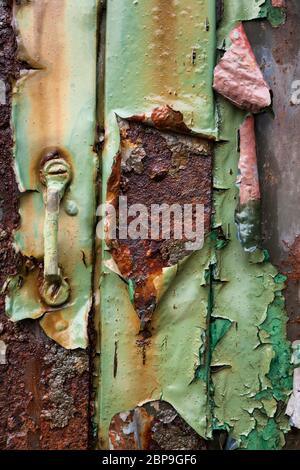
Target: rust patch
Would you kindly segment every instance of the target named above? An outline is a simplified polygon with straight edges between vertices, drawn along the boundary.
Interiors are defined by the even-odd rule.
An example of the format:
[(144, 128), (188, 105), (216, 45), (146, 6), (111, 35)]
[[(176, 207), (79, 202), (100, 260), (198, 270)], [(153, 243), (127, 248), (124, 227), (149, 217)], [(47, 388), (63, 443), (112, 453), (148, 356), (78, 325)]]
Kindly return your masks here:
[(166, 402), (156, 401), (145, 405), (129, 412), (119, 414), (114, 417), (111, 423), (109, 435), (110, 441), (110, 448), (113, 450), (207, 450), (207, 444), (205, 440), (201, 439), (179, 415), (173, 407)]
[(183, 114), (179, 111), (173, 110), (170, 106), (166, 105), (167, 106), (158, 107), (153, 110), (151, 117), (154, 126), (161, 130), (168, 130), (189, 133), (190, 131), (184, 122)]
[(289, 281), (300, 281), (300, 235), (298, 235), (295, 240), (291, 246), (287, 243), (285, 243), (286, 247), (288, 248), (289, 252), (287, 259), (282, 263), (284, 271), (283, 272), (288, 278)]
[[(120, 121), (121, 143), (120, 153), (117, 157), (108, 184), (107, 200), (117, 207), (119, 196), (126, 197), (128, 207), (137, 204), (143, 204), (151, 215), (151, 206), (155, 204), (181, 205), (190, 204), (195, 208), (197, 203), (205, 206), (205, 232), (210, 230), (212, 184), (212, 145), (207, 141), (199, 138), (165, 133), (138, 123)], [(143, 325), (149, 324), (157, 302), (157, 292), (155, 286), (155, 280), (162, 272), (163, 268), (172, 266), (191, 253), (185, 249), (186, 239), (178, 240), (175, 236), (177, 228), (174, 216), (171, 216), (171, 238), (167, 240), (161, 230), (158, 237), (153, 238), (151, 231), (147, 228), (148, 239), (121, 239), (119, 229), (115, 239), (111, 238), (108, 242), (113, 257), (122, 275), (134, 287), (134, 304)], [(128, 216), (126, 221), (129, 225), (135, 217)], [(161, 213), (155, 221), (161, 226)]]

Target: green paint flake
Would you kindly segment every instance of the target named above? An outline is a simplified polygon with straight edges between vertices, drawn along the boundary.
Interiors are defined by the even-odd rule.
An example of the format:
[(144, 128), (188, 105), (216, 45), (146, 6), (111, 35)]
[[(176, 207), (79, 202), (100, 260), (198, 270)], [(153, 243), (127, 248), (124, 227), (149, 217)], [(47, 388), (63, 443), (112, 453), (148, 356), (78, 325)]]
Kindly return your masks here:
[[(211, 365), (221, 369), (212, 375), (213, 389), (213, 412), (218, 428), (227, 428), (235, 440), (241, 443), (241, 447), (254, 448), (262, 446), (270, 448), (283, 443), (283, 434), (287, 429), (287, 420), (282, 416), (274, 418), (278, 405), (273, 399), (287, 401), (291, 385), (289, 365), (290, 350), (285, 333), (286, 321), (283, 300), (278, 294), (278, 289), (283, 288), (284, 279), (264, 258), (263, 253), (259, 251), (259, 257), (254, 260), (253, 255), (245, 253), (238, 239), (234, 216), (238, 198), (238, 190), (235, 183), (239, 158), (236, 143), (236, 132), (246, 116), (239, 111), (235, 112), (230, 104), (219, 98), (219, 105), (222, 118), (222, 132), (229, 143), (216, 147), (216, 169), (221, 180), (223, 163), (234, 170), (230, 188), (224, 192), (214, 191), (215, 220), (224, 232), (229, 234), (229, 243), (222, 251), (216, 251), (218, 277), (225, 282), (214, 285), (214, 301), (213, 316), (229, 320), (234, 324), (213, 351)], [(260, 420), (264, 417), (270, 420), (269, 429), (274, 431), (267, 445), (267, 434), (263, 434), (263, 444), (258, 431), (259, 427), (255, 416), (258, 411)], [(265, 336), (261, 333), (258, 337), (258, 331), (264, 332)], [(259, 263), (253, 261), (265, 261)]]
[(280, 430), (277, 423), (275, 419), (269, 419), (264, 426), (258, 425), (256, 429), (251, 432), (247, 438), (242, 435), (241, 442), (241, 447), (247, 450), (277, 450), (281, 448), (284, 444), (284, 439), (283, 434)]
[(128, 282), (128, 288), (130, 300), (132, 304), (134, 304), (135, 294), (135, 282), (133, 280), (129, 279)]
[(155, 107), (167, 104), (184, 115), (185, 124), (195, 133), (217, 137), (217, 130), (214, 95), (212, 87), (216, 45), (216, 9), (215, 0), (178, 0), (174, 2), (165, 1), (162, 6), (155, 0), (141, 0), (137, 2), (120, 0), (108, 1), (107, 22), (107, 56), (106, 73), (108, 78), (106, 82), (106, 94), (109, 109), (106, 113), (106, 121), (112, 110), (122, 118), (151, 113)]
[(260, 12), (259, 17), (263, 18), (267, 18), (267, 19), (271, 24), (273, 27), (277, 27), (285, 23), (286, 17), (286, 12), (284, 8), (273, 7), (272, 4), (272, 0), (266, 0), (262, 6)]
[[(230, 446), (251, 449), (276, 449), (282, 447), (288, 426), (282, 410), (291, 389), (291, 380), (289, 364), (290, 347), (285, 335), (286, 319), (282, 294), (284, 280), (270, 263), (266, 252), (262, 250), (249, 254), (245, 253), (239, 241), (235, 221), (235, 214), (239, 194), (236, 184), (239, 158), (237, 133), (247, 114), (237, 109), (221, 97), (218, 98), (218, 133), (215, 127), (215, 108), (211, 94), (212, 73), (216, 43), (214, 38), (206, 36), (201, 27), (194, 29), (196, 9), (210, 8), (203, 15), (210, 17), (210, 32), (214, 36), (214, 2), (175, 2), (181, 7), (194, 5), (194, 14), (188, 28), (181, 16), (177, 32), (185, 27), (184, 45), (178, 36), (171, 35), (176, 47), (176, 60), (181, 63), (184, 53), (187, 58), (189, 49), (201, 39), (204, 48), (201, 56), (206, 68), (201, 67), (191, 71), (196, 88), (190, 89), (192, 81), (186, 77), (186, 70), (179, 66), (177, 76), (179, 93), (175, 100), (172, 91), (166, 98), (156, 65), (153, 71), (153, 57), (146, 46), (155, 47), (150, 29), (156, 13), (144, 0), (124, 6), (121, 0), (108, 3), (108, 23), (106, 68), (107, 80), (105, 112), (108, 138), (103, 153), (104, 200), (106, 196), (106, 183), (120, 144), (120, 138), (116, 115), (126, 118), (151, 111), (154, 106), (167, 103), (183, 113), (185, 121), (193, 131), (220, 138), (215, 151), (213, 202), (214, 206), (213, 231), (200, 252), (193, 255), (178, 268), (158, 306), (152, 321), (152, 337), (147, 348), (146, 367), (136, 345), (140, 325), (132, 305), (126, 284), (117, 276), (102, 267), (101, 288), (101, 374), (97, 412), (102, 445), (107, 445), (109, 423), (114, 414), (135, 408), (139, 403), (160, 399), (170, 402), (184, 419), (204, 438), (210, 438), (214, 429), (228, 430), (231, 438)], [(224, 0), (224, 16), (217, 35), (217, 45), (221, 48), (230, 44), (229, 33), (238, 22), (266, 16), (263, 10), (264, 0)], [(115, 353), (114, 345), (118, 341), (118, 374), (113, 378)], [(206, 98), (205, 106), (200, 106), (195, 97)], [(190, 107), (192, 102), (195, 108), (191, 120)], [(134, 57), (136, 67), (127, 67)]]
[(290, 361), (291, 357), (290, 344), (286, 339), (286, 323), (287, 319), (285, 313), (285, 301), (281, 291), (277, 291), (273, 302), (269, 305), (268, 309), (267, 318), (261, 326), (261, 329), (269, 335), (275, 354), (270, 366), (270, 369), (268, 375), (272, 385), (272, 394), (277, 401), (286, 401), (292, 386), (291, 368)]
[(217, 345), (226, 334), (232, 326), (232, 322), (230, 320), (224, 319), (214, 319), (211, 324), (210, 329), (210, 333), (211, 339), (210, 348), (212, 352), (214, 351)]
[(246, 252), (251, 253), (255, 252), (258, 248), (261, 241), (261, 203), (259, 199), (255, 201), (250, 201), (246, 204), (238, 206), (235, 215), (235, 220), (238, 230), (238, 237), (240, 241)]
[(293, 352), (292, 357), (292, 361), (291, 361), (294, 367), (297, 368), (300, 366), (300, 343), (298, 342), (294, 342), (292, 346), (292, 350)]
[[(95, 138), (96, 118), (97, 12), (98, 0), (78, 0), (74, 2), (62, 0), (53, 6), (53, 2), (42, 0), (38, 2), (24, 2), (16, 8), (15, 18), (24, 47), (29, 46), (26, 52), (32, 61), (42, 61), (41, 68), (25, 76), (16, 84), (13, 100), (12, 116), (15, 146), (14, 151), (16, 173), (19, 187), (22, 192), (20, 202), (21, 228), (15, 233), (15, 244), (24, 257), (33, 257), (40, 263), (43, 259), (43, 225), (45, 209), (38, 167), (41, 156), (48, 148), (58, 148), (67, 154), (73, 171), (72, 181), (64, 198), (77, 201), (76, 217), (68, 215), (63, 207), (64, 199), (61, 205), (59, 220), (59, 262), (71, 286), (71, 298), (69, 303), (54, 311), (42, 303), (35, 283), (30, 283), (30, 277), (24, 277), (22, 285), (9, 290), (6, 303), (8, 316), (14, 321), (42, 316), (41, 325), (47, 335), (68, 349), (87, 348), (87, 324), (92, 298), (93, 244), (96, 207), (96, 188), (97, 158), (93, 150)], [(39, 41), (36, 35), (36, 17), (43, 11), (43, 26)], [(57, 28), (62, 28), (61, 43), (57, 43)], [(54, 28), (51, 21), (58, 21)], [(53, 16), (53, 7), (58, 18)]]

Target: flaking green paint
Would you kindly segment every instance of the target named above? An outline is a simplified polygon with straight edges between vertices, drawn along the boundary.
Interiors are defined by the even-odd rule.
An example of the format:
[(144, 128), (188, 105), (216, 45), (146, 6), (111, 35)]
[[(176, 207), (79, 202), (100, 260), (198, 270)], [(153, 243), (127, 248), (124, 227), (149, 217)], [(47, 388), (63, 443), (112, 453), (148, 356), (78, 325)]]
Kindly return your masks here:
[(247, 204), (241, 205), (237, 208), (235, 215), (235, 220), (237, 227), (238, 237), (242, 245), (247, 252), (254, 252), (260, 247), (261, 243), (261, 201), (259, 200), (257, 201), (249, 201)]
[(266, 0), (262, 6), (261, 8), (259, 17), (266, 18), (268, 19), (272, 26), (277, 27), (281, 25), (285, 22), (286, 18), (286, 13), (284, 8), (273, 7), (272, 4), (272, 0)]
[[(140, 324), (132, 304), (134, 288), (108, 269), (104, 262), (111, 257), (104, 246), (102, 272), (100, 284), (101, 304), (101, 351), (96, 418), (99, 423), (100, 445), (107, 447), (110, 421), (116, 413), (129, 410), (145, 402), (162, 399), (171, 403), (182, 417), (203, 437), (210, 438), (215, 428), (229, 431), (231, 442), (247, 449), (277, 449), (283, 445), (288, 423), (281, 410), (281, 403), (286, 401), (291, 388), (289, 343), (285, 339), (286, 319), (282, 292), (284, 280), (270, 264), (265, 253), (258, 250), (251, 255), (245, 253), (238, 239), (234, 218), (238, 197), (236, 182), (239, 155), (238, 151), (237, 132), (246, 115), (219, 97), (217, 123), (212, 81), (217, 45), (221, 48), (228, 47), (230, 31), (238, 21), (266, 17), (275, 25), (283, 21), (282, 13), (271, 8), (269, 1), (224, 0), (224, 16), (216, 36), (215, 2), (211, 0), (184, 0), (159, 2), (163, 15), (161, 19), (157, 1), (141, 0), (125, 4), (120, 0), (108, 0), (105, 111), (106, 140), (103, 155), (103, 199), (106, 199), (106, 184), (120, 144), (120, 138), (116, 115), (127, 118), (149, 114), (155, 107), (167, 104), (183, 114), (185, 123), (194, 133), (217, 139), (214, 175), (214, 229), (201, 251), (164, 273), (164, 293), (152, 320), (152, 337), (146, 345), (138, 344)], [(63, 2), (66, 8), (63, 17), (64, 40), (68, 43), (64, 73), (70, 73), (69, 94), (60, 104), (69, 111), (62, 136), (38, 134), (33, 140), (32, 123), (29, 118), (33, 104), (27, 92), (27, 81), (38, 79), (39, 70), (24, 81), (14, 96), (13, 111), (16, 144), (15, 149), (16, 171), (20, 188), (24, 193), (21, 202), (22, 227), (16, 234), (16, 244), (25, 255), (42, 259), (42, 232), (44, 207), (38, 175), (31, 168), (34, 142), (34, 153), (49, 145), (62, 146), (70, 155), (75, 175), (66, 198), (76, 201), (76, 213), (63, 215), (62, 245), (69, 247), (68, 223), (76, 217), (80, 228), (74, 249), (80, 258), (70, 276), (74, 297), (57, 322), (55, 338), (68, 326), (66, 347), (85, 347), (87, 315), (91, 304), (92, 244), (93, 218), (95, 210), (94, 184), (96, 161), (92, 148), (94, 142), (96, 90), (95, 81), (97, 10), (97, 0), (84, 0), (75, 2)], [(13, 320), (41, 317), (45, 311), (38, 298), (23, 287), (19, 276), (10, 281), (11, 294), (7, 298), (7, 311)], [(20, 7), (17, 19), (21, 33), (32, 30), (31, 3)], [(43, 326), (53, 311), (40, 322)]]
[[(223, 318), (232, 322), (232, 326), (216, 347), (212, 355), (212, 366), (221, 369), (212, 375), (214, 428), (227, 430), (231, 438), (238, 442), (240, 448), (253, 449), (280, 449), (284, 443), (284, 434), (288, 429), (288, 421), (284, 414), (285, 407), (291, 388), (290, 345), (286, 338), (286, 316), (282, 292), (284, 279), (269, 262), (269, 258), (265, 252), (258, 250), (251, 254), (244, 253), (238, 237), (234, 216), (237, 207), (238, 191), (236, 186), (237, 170), (239, 157), (237, 136), (239, 128), (247, 114), (236, 109), (229, 103), (219, 96), (218, 103), (220, 122), (220, 140), (227, 141), (217, 145), (215, 155), (215, 182), (214, 203), (215, 209), (214, 226), (224, 233), (228, 242), (222, 251), (217, 250), (216, 255), (218, 260), (215, 272), (219, 283), (214, 285), (214, 305), (212, 317)], [(225, 1), (225, 14), (218, 33), (218, 45), (229, 45), (228, 34), (237, 21), (265, 17), (269, 11), (265, 2), (243, 2)]]
[[(209, 291), (204, 274), (211, 264), (209, 238), (203, 250), (178, 265), (164, 270), (162, 284), (164, 293), (152, 320), (152, 336), (145, 348), (146, 357), (143, 358), (143, 350), (136, 345), (139, 338), (140, 323), (130, 300), (132, 289), (106, 266), (105, 261), (111, 257), (103, 246), (103, 262), (100, 288), (101, 306), (101, 350), (97, 418), (99, 422), (100, 445), (106, 448), (108, 444), (108, 431), (111, 420), (115, 414), (132, 409), (145, 402), (162, 399), (169, 402), (199, 434), (207, 437), (211, 435), (211, 426), (206, 417), (209, 411), (207, 383), (195, 377), (199, 362), (199, 351), (205, 349), (207, 324), (207, 304)], [(120, 145), (120, 134), (116, 116), (127, 119), (136, 116), (149, 115), (157, 107), (167, 104), (183, 114), (185, 124), (194, 132), (216, 138), (217, 130), (214, 96), (212, 88), (213, 69), (215, 61), (215, 0), (180, 0), (176, 2), (149, 0), (125, 3), (120, 0), (108, 0), (107, 5), (105, 119), (106, 139), (102, 156), (103, 200), (106, 200), (106, 185)], [(115, 347), (118, 343), (118, 368), (114, 378), (112, 373), (115, 366)]]

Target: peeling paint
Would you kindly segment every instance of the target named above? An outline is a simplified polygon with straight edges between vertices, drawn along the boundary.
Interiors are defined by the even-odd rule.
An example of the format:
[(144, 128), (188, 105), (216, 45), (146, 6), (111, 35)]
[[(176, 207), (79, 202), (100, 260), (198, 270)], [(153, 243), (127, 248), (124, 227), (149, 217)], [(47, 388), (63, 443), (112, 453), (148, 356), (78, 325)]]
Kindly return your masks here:
[[(152, 445), (156, 448), (206, 448), (215, 431), (225, 431), (229, 436), (224, 448), (277, 449), (284, 445), (284, 434), (290, 428), (282, 410), (291, 390), (290, 346), (286, 339), (286, 318), (283, 293), (285, 279), (269, 262), (265, 252), (256, 249), (255, 254), (245, 252), (238, 238), (235, 215), (238, 202), (240, 207), (259, 200), (253, 117), (219, 96), (216, 104), (212, 88), (217, 45), (225, 51), (220, 67), (231, 63), (236, 41), (242, 40), (236, 57), (256, 72), (231, 94), (216, 86), (232, 102), (255, 113), (270, 104), (270, 94), (244, 33), (241, 21), (266, 17), (275, 25), (283, 21), (284, 13), (269, 1), (224, 1), (216, 33), (215, 1), (209, 0), (142, 0), (125, 5), (117, 0), (108, 4), (105, 109), (105, 138), (102, 156), (103, 200), (113, 202), (121, 192), (134, 199), (159, 202), (198, 199), (206, 205), (206, 234), (204, 247), (189, 256), (172, 241), (159, 240), (158, 246), (127, 245), (108, 238), (99, 252), (100, 268), (100, 357), (96, 419), (99, 426), (99, 447), (142, 449)], [(15, 152), (16, 172), (22, 192), (20, 212), (22, 223), (14, 238), (21, 260), (18, 273), (8, 281), (7, 311), (12, 320), (42, 318), (41, 324), (47, 334), (66, 348), (74, 349), (87, 346), (87, 322), (92, 300), (93, 236), (95, 197), (96, 158), (93, 149), (95, 126), (97, 1), (91, 0), (70, 4), (65, 0), (25, 2), (16, 7), (20, 58), (27, 63), (15, 90), (14, 101)], [(39, 448), (40, 426), (63, 432), (75, 418), (80, 405), (70, 384), (75, 377), (84, 377), (88, 370), (87, 355), (81, 351), (72, 353), (52, 344), (42, 359), (49, 368), (42, 372), (37, 361), (26, 365), (40, 377), (43, 397), (33, 383), (26, 383), (26, 398), (33, 426), (28, 434), (16, 423), (11, 423), (10, 448), (30, 445)], [(44, 211), (43, 191), (38, 172), (42, 155), (53, 147), (63, 150), (74, 172), (60, 212), (60, 262), (71, 285), (71, 296), (65, 308), (49, 309), (39, 295), (44, 269), (43, 237)], [(213, 140), (215, 144), (213, 189), (211, 183)], [(40, 410), (30, 408), (32, 397), (40, 404)], [(98, 109), (99, 122), (104, 111)], [(128, 67), (134, 58), (136, 67)], [(256, 214), (252, 224), (258, 227)], [(141, 319), (148, 327), (141, 329)]]
[[(97, 162), (93, 149), (95, 136), (97, 0), (79, 1), (75, 4), (64, 0), (42, 0), (15, 5), (15, 21), (18, 29), (19, 59), (27, 65), (15, 87), (13, 98), (13, 123), (15, 134), (15, 165), (20, 187), (23, 192), (20, 205), (21, 226), (15, 235), (16, 246), (25, 259), (34, 259), (34, 267), (27, 278), (25, 267), (21, 284), (19, 276), (8, 284), (7, 313), (12, 320), (42, 317), (41, 326), (48, 335), (64, 347), (72, 349), (87, 347), (87, 321), (92, 300), (93, 234), (95, 211), (95, 182)], [(59, 262), (71, 288), (71, 296), (67, 304), (60, 308), (51, 308), (43, 302), (35, 285), (43, 269), (44, 250), (43, 245), (43, 224), (44, 218), (43, 189), (39, 176), (40, 160), (52, 148), (62, 149), (73, 169), (73, 178), (64, 199), (65, 204), (70, 200), (76, 202), (76, 211), (71, 214), (61, 210), (59, 217)], [(82, 261), (82, 251), (85, 255), (85, 262)]]
[(249, 252), (254, 252), (261, 244), (261, 221), (260, 192), (257, 162), (256, 148), (255, 125), (253, 116), (248, 116), (240, 128), (239, 132), (240, 156), (238, 168), (239, 174), (237, 181), (239, 189), (239, 204), (235, 216), (238, 229), (238, 236), (244, 249)]
[[(220, 139), (227, 142), (217, 145), (215, 153), (214, 227), (224, 235), (227, 241), (224, 247), (216, 252), (217, 261), (213, 271), (213, 301), (212, 317), (223, 318), (231, 321), (232, 326), (216, 347), (212, 355), (212, 405), (214, 420), (214, 428), (226, 430), (239, 447), (249, 449), (278, 449), (284, 445), (284, 435), (289, 429), (288, 423), (282, 409), (281, 402), (287, 402), (291, 388), (290, 363), (290, 347), (286, 337), (286, 316), (282, 291), (284, 287), (284, 276), (280, 276), (271, 265), (263, 252), (254, 260), (251, 254), (244, 253), (237, 236), (234, 217), (237, 198), (241, 197), (235, 183), (238, 176), (238, 166), (243, 150), (243, 143), (239, 149), (238, 131), (245, 122), (248, 113), (239, 111), (223, 98), (217, 98), (220, 118)], [(224, 31), (230, 32), (235, 24), (233, 13), (234, 2), (225, 2), (223, 21), (218, 32), (218, 44), (223, 44), (230, 48), (230, 41), (224, 41)], [(256, 2), (245, 2), (239, 2), (239, 10), (235, 20), (245, 20), (261, 16)], [(249, 194), (258, 195), (256, 169), (254, 164), (252, 176), (254, 191)], [(253, 132), (250, 147), (254, 158)]]
[[(163, 177), (170, 166), (170, 155), (165, 143), (166, 137), (173, 146), (174, 139), (181, 143), (179, 136), (166, 136), (166, 130), (213, 139), (217, 138), (217, 121), (212, 84), (215, 59), (215, 26), (216, 20), (215, 1), (192, 0), (172, 2), (168, 1), (144, 0), (126, 5), (119, 0), (107, 4), (106, 65), (105, 122), (106, 136), (102, 158), (103, 201), (111, 201), (111, 190), (107, 195), (107, 185), (120, 150), (122, 141), (117, 117), (148, 126), (148, 138), (153, 135), (166, 150), (166, 157), (159, 159), (159, 152), (152, 152), (153, 164), (155, 158), (159, 167), (152, 165), (155, 175)], [(152, 314), (148, 335), (141, 335), (139, 318), (131, 302), (135, 294), (133, 282), (126, 283), (108, 268), (107, 262), (111, 257), (106, 246), (102, 254), (102, 274), (100, 283), (101, 299), (101, 357), (97, 417), (99, 421), (99, 446), (108, 448), (108, 430), (112, 418), (123, 410), (132, 410), (143, 403), (162, 399), (170, 403), (190, 426), (203, 436), (210, 435), (210, 426), (206, 418), (207, 398), (207, 385), (194, 378), (199, 362), (199, 350), (205, 350), (208, 289), (205, 278), (205, 272), (210, 262), (210, 242), (209, 237), (201, 252), (192, 254), (187, 260), (164, 271), (162, 279), (156, 279), (156, 291), (160, 300)], [(133, 166), (132, 181), (137, 185), (145, 162), (144, 153), (139, 151), (124, 166)], [(170, 197), (178, 199), (175, 172), (185, 174), (183, 168), (187, 155), (183, 151), (183, 158), (173, 158), (174, 190), (170, 191)], [(115, 31), (134, 31), (134, 34), (116, 35)], [(118, 365), (116, 369), (115, 343), (119, 344), (117, 351)], [(136, 67), (127, 67), (134, 57)], [(138, 185), (139, 196), (143, 196), (143, 188)], [(151, 131), (150, 126), (157, 128), (161, 133)], [(182, 143), (188, 143), (187, 137), (183, 137)], [(196, 182), (198, 175), (191, 174)], [(170, 247), (166, 247), (166, 253), (170, 253)], [(118, 177), (114, 181), (118, 188)], [(208, 171), (210, 162), (206, 160)]]
[[(181, 208), (186, 204), (191, 204), (195, 208), (197, 203), (204, 205), (204, 218), (206, 233), (210, 232), (212, 172), (212, 147), (209, 142), (199, 138), (163, 133), (136, 123), (120, 121), (121, 143), (120, 157), (117, 158), (108, 183), (107, 197), (110, 202), (115, 201), (120, 197), (126, 197), (128, 206), (135, 204), (144, 204), (150, 215), (153, 205), (171, 204), (180, 204)], [(169, 283), (167, 279), (170, 273), (169, 282), (173, 279), (177, 269), (176, 265), (190, 255), (191, 251), (185, 249), (186, 238), (179, 240), (175, 239), (176, 226), (171, 225), (171, 239), (164, 239), (165, 234), (161, 233), (154, 239), (150, 232), (147, 240), (122, 240), (115, 239), (107, 240), (108, 247), (121, 275), (133, 290), (133, 302), (144, 328), (149, 324), (158, 302), (166, 291)], [(160, 215), (156, 214), (158, 226)], [(116, 215), (119, 221), (119, 209)]]
[(0, 365), (5, 365), (7, 363), (6, 358), (6, 351), (7, 347), (4, 341), (1, 340), (0, 343)]
[(293, 351), (292, 358), (292, 362), (295, 368), (293, 378), (293, 392), (288, 403), (286, 413), (290, 418), (290, 422), (293, 427), (300, 429), (300, 368), (298, 367), (300, 364), (300, 341), (294, 341), (292, 345)]
[[(164, 75), (174, 65), (170, 53), (179, 61), (182, 46), (177, 36), (171, 47), (168, 37), (176, 18), (179, 32), (183, 20), (179, 13), (183, 2), (155, 5), (156, 10), (146, 9), (143, 1), (124, 10), (118, 2), (108, 4), (108, 20), (106, 76), (108, 85), (105, 98), (106, 134), (103, 156), (103, 200), (112, 201), (118, 190), (122, 171), (134, 176), (135, 187), (141, 196), (145, 185), (139, 186), (145, 172), (147, 152), (130, 142), (124, 150), (124, 135), (120, 134), (118, 117), (134, 123), (131, 127), (154, 133), (151, 126), (159, 130), (159, 137), (165, 137), (166, 130), (179, 134), (192, 134), (217, 140), (215, 147), (212, 231), (206, 238), (204, 248), (181, 264), (168, 280), (169, 288), (151, 313), (149, 335), (141, 336), (139, 319), (134, 307), (135, 279), (124, 282), (134, 267), (125, 272), (122, 263), (130, 259), (130, 252), (125, 250), (112, 261), (109, 242), (103, 251), (101, 286), (101, 348), (100, 381), (97, 406), (97, 417), (99, 421), (99, 446), (107, 449), (110, 424), (111, 445), (123, 448), (137, 448), (133, 424), (134, 410), (148, 402), (166, 400), (203, 439), (210, 439), (214, 431), (223, 430), (230, 434), (225, 448), (272, 449), (283, 447), (285, 434), (289, 428), (280, 403), (287, 401), (291, 388), (289, 344), (286, 339), (286, 317), (283, 298), (284, 280), (270, 264), (266, 252), (258, 249), (253, 253), (246, 253), (240, 243), (235, 222), (236, 201), (259, 201), (253, 118), (221, 97), (217, 97), (218, 121), (215, 120), (215, 106), (203, 81), (191, 91), (184, 81), (186, 69)], [(273, 10), (268, 1), (223, 1), (223, 9), (218, 16), (218, 30), (215, 34), (216, 18), (209, 22), (209, 32), (206, 54), (201, 56), (201, 65), (208, 73), (205, 83), (212, 87), (216, 45), (227, 54), (236, 41), (240, 41), (237, 57), (246, 70), (255, 71), (238, 91), (242, 99), (235, 96), (230, 100), (247, 110), (257, 112), (271, 104), (270, 92), (256, 61), (241, 22), (246, 20), (269, 17)], [(150, 44), (158, 57), (157, 40), (162, 36), (165, 55), (159, 57), (160, 73), (152, 69), (153, 55), (143, 50)], [(170, 21), (164, 30), (149, 30), (150, 10), (155, 20), (168, 9)], [(159, 179), (167, 174), (166, 157), (161, 162), (158, 155), (155, 173)], [(192, 26), (198, 24), (194, 15), (184, 37), (187, 45), (193, 36)], [(198, 106), (196, 96), (206, 93), (209, 107)], [(130, 34), (121, 42), (115, 31), (132, 31), (136, 33), (133, 40)], [(194, 108), (192, 121), (188, 113), (191, 95)], [(201, 2), (202, 11), (206, 8), (214, 8), (213, 2)], [(134, 55), (136, 66), (134, 70), (126, 66)], [(243, 172), (243, 156), (247, 155), (249, 167)], [(200, 2), (193, 2), (194, 11), (200, 11)], [(241, 128), (242, 144), (239, 149), (238, 132)], [(240, 189), (236, 184), (240, 162)], [(244, 140), (243, 125), (250, 127)], [(106, 186), (110, 178), (110, 190), (106, 194)], [(172, 93), (173, 88), (178, 94), (175, 100)], [(161, 150), (163, 144), (161, 140), (156, 147)], [(165, 94), (166, 83), (171, 94)], [(184, 158), (179, 164), (187, 164)], [(260, 227), (256, 217), (255, 226)], [(192, 51), (192, 66), (195, 55)]]

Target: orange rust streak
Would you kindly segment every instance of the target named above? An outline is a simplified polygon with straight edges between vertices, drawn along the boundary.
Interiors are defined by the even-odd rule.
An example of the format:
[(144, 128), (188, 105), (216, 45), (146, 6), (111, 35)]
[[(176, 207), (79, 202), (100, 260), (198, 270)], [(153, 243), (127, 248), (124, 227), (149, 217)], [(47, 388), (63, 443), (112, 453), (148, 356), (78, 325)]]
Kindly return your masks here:
[(178, 75), (176, 72), (176, 62), (171, 58), (176, 57), (175, 53), (176, 49), (177, 19), (176, 10), (172, 0), (154, 0), (153, 5), (151, 18), (152, 22), (150, 26), (151, 30), (150, 51), (150, 60), (153, 64), (153, 88), (157, 94), (169, 96), (169, 90), (176, 90), (178, 83)]
[[(29, 77), (26, 86), (28, 87), (31, 106), (31, 114), (29, 122), (29, 128), (32, 138), (34, 149), (41, 151), (46, 147), (62, 145), (64, 135), (64, 124), (66, 120), (67, 104), (63, 97), (68, 95), (67, 83), (68, 85), (67, 46), (64, 19), (66, 2), (59, 0), (53, 0), (49, 2), (44, 0), (32, 4), (34, 18), (31, 30), (34, 56), (38, 58), (43, 70), (36, 72), (35, 76)], [(36, 166), (40, 155), (36, 152), (33, 156), (30, 172), (32, 179), (36, 178)]]

